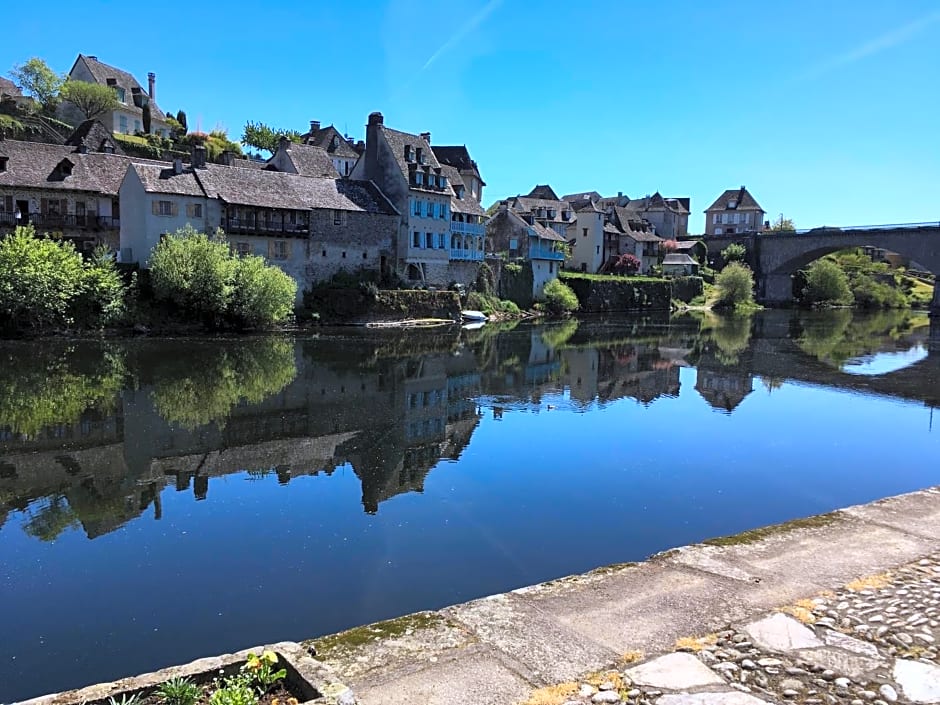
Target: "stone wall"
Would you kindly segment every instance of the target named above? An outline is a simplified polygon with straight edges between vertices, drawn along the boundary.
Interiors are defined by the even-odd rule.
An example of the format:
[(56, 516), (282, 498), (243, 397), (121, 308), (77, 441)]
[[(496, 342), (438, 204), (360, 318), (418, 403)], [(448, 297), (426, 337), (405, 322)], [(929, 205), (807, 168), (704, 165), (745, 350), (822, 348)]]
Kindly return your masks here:
[(519, 265), (504, 265), (499, 268), (497, 279), (498, 294), (501, 299), (509, 300), (515, 303), (522, 309), (530, 309), (534, 303), (533, 286), (534, 278), (531, 262), (527, 261)]
[(374, 296), (358, 289), (334, 289), (318, 288), (307, 294), (304, 300), (307, 307), (319, 314), (321, 322), (338, 323), (356, 323), (401, 321), (406, 319), (435, 318), (460, 321), (461, 304), (457, 293), (448, 291), (384, 290)]
[(669, 310), (671, 306), (672, 289), (669, 281), (658, 279), (642, 280), (613, 278), (604, 280), (571, 277), (563, 280), (577, 295), (580, 305), (579, 313), (593, 314), (636, 311), (641, 310)]
[(670, 279), (671, 292), (671, 298), (681, 301), (685, 303), (689, 303), (695, 298), (703, 294), (704, 290), (704, 280), (700, 277), (687, 276), (689, 277), (675, 277)]

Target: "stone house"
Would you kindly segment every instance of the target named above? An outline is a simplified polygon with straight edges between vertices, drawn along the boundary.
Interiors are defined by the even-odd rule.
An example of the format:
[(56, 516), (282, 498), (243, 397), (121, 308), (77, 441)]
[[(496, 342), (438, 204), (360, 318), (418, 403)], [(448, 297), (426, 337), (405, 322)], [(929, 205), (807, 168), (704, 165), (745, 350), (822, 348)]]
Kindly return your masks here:
[[(482, 203), (482, 192), (485, 185), (476, 162), (471, 157), (465, 145), (459, 146), (432, 146), (434, 153), (441, 164), (455, 168), (459, 174), (462, 182), (466, 189), (467, 195), (478, 203)], [(424, 133), (427, 138), (430, 143), (430, 133)]]
[(303, 143), (324, 149), (329, 156), (337, 173), (341, 176), (350, 176), (354, 167), (365, 147), (363, 142), (357, 143), (347, 136), (341, 135), (333, 125), (321, 128), (320, 121), (311, 120), (309, 132), (301, 136)]
[(705, 211), (706, 217), (706, 223), (705, 236), (713, 236), (752, 232), (760, 232), (763, 228), (765, 212), (743, 185), (738, 189), (728, 189)]
[(450, 256), (452, 265), (458, 261), (481, 262), (485, 257), (485, 212), (479, 202), (470, 195), (458, 170), (454, 166), (442, 165), (442, 173), (451, 185), (454, 195), (451, 200), (451, 233)]
[(0, 139), (0, 230), (11, 229), (18, 225), (33, 224), (38, 232), (58, 233), (74, 242), (79, 249), (88, 250), (101, 243), (116, 249), (120, 224), (119, 188), (131, 159), (118, 153), (105, 127), (93, 124), (75, 132), (64, 145)]
[(614, 206), (611, 210), (608, 226), (608, 232), (611, 237), (611, 241), (608, 247), (612, 257), (621, 254), (633, 254), (640, 262), (638, 273), (643, 274), (649, 274), (658, 263), (662, 238), (656, 235), (654, 227), (636, 211), (629, 207)]
[(677, 239), (686, 237), (688, 233), (688, 221), (690, 213), (690, 197), (664, 197), (658, 193), (638, 199), (631, 199), (628, 204), (630, 208), (636, 211), (646, 220), (654, 226), (656, 234), (664, 239)]
[(264, 168), (271, 171), (276, 171), (312, 177), (339, 178), (340, 174), (335, 167), (335, 162), (324, 148), (312, 145), (293, 143), (285, 137), (279, 141), (278, 148), (269, 160)]
[(468, 284), (475, 279), (479, 263), (472, 260), (452, 258), (454, 235), (465, 235), (459, 220), (452, 219), (451, 202), (456, 195), (443, 168), (429, 145), (430, 133), (415, 135), (385, 127), (382, 113), (374, 112), (368, 118), (365, 151), (352, 171), (351, 178), (372, 181), (377, 185), (402, 216), (397, 241), (397, 271), (411, 282), (443, 287), (453, 282)]
[(298, 284), (298, 294), (341, 271), (365, 270), (389, 274), (394, 256), (394, 243), (401, 216), (373, 182), (305, 176), (291, 173), (206, 163), (204, 148), (195, 148), (191, 165), (185, 166), (179, 161), (164, 165), (131, 164), (120, 188), (128, 216), (121, 230), (121, 261), (148, 267), (151, 250), (163, 236), (189, 224), (199, 230), (210, 232), (221, 226), (234, 250), (240, 253), (260, 255), (289, 274)]
[(576, 222), (568, 226), (568, 241), (572, 246), (568, 264), (569, 268), (578, 269), (583, 272), (598, 273), (610, 255), (607, 249), (608, 245), (605, 232), (606, 215), (593, 198), (576, 202), (571, 204), (574, 210)]
[[(109, 86), (113, 89), (120, 104), (118, 108), (98, 118), (115, 133), (134, 134), (143, 130), (143, 106), (150, 102), (151, 114), (151, 132), (166, 137), (170, 137), (170, 129), (165, 116), (156, 103), (155, 90), (156, 75), (152, 72), (148, 74), (148, 88), (146, 92), (135, 77), (127, 72), (99, 61), (96, 56), (79, 54), (68, 74), (68, 79)], [(85, 118), (75, 106), (65, 102), (59, 108), (60, 118), (77, 125)]]
[(699, 264), (687, 254), (683, 253), (670, 253), (665, 256), (662, 263), (662, 271), (665, 276), (690, 276), (698, 274)]
[(566, 238), (539, 222), (530, 214), (524, 217), (520, 215), (511, 208), (508, 202), (504, 201), (500, 205), (498, 211), (486, 221), (486, 238), (491, 252), (504, 257), (510, 261), (527, 261), (531, 263), (533, 274), (532, 296), (537, 299), (542, 298), (545, 284), (556, 277), (565, 259), (565, 254), (562, 248), (567, 242)]

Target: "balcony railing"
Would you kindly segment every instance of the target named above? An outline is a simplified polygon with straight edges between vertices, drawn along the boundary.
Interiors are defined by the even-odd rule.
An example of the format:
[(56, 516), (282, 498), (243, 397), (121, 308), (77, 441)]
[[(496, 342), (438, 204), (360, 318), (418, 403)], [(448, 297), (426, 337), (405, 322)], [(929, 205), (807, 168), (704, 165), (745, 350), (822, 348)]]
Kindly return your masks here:
[(565, 259), (565, 254), (546, 247), (537, 247), (533, 246), (529, 248), (528, 252), (529, 259), (542, 259), (562, 261)]
[(33, 213), (27, 215), (25, 219), (18, 213), (0, 213), (0, 227), (13, 227), (30, 224), (37, 228), (44, 229), (59, 229), (98, 230), (119, 229), (120, 225), (119, 217), (106, 216), (65, 214), (66, 215)]
[(451, 232), (454, 233), (476, 235), (485, 235), (485, 225), (481, 223), (469, 223), (457, 221), (451, 221)]
[(221, 225), (222, 229), (227, 233), (271, 235), (279, 235), (301, 237), (309, 234), (309, 225), (302, 223), (287, 223), (267, 221), (259, 219), (249, 219), (223, 218)]
[(480, 251), (457, 249), (451, 249), (450, 259), (453, 260), (476, 261), (482, 261), (484, 258), (484, 252)]

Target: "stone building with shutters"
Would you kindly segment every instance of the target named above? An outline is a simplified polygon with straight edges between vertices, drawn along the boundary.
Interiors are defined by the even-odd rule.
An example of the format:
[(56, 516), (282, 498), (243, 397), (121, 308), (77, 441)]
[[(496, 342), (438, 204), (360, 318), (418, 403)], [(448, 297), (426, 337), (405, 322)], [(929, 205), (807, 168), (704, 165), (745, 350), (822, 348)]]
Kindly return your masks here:
[(303, 176), (298, 174), (206, 163), (204, 149), (196, 148), (191, 164), (131, 164), (119, 191), (126, 216), (121, 228), (120, 261), (148, 268), (150, 254), (161, 238), (189, 224), (199, 231), (211, 232), (221, 227), (233, 249), (239, 253), (260, 255), (286, 272), (298, 282), (298, 295), (342, 270), (352, 273), (362, 270), (388, 275), (394, 265), (394, 242), (401, 215), (371, 181)]

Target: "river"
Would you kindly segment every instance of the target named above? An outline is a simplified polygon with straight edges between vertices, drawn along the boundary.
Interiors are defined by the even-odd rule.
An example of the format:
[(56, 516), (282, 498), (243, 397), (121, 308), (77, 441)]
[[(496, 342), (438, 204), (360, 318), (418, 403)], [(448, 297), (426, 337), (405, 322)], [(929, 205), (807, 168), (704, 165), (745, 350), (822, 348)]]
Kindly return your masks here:
[(335, 330), (303, 337), (1, 342), (0, 351), (0, 703), (79, 686), (271, 641), (303, 639), (408, 612), (439, 607), (616, 562), (639, 560), (667, 548), (940, 484), (940, 351), (930, 349), (928, 319), (923, 314), (769, 311), (750, 317), (695, 316), (486, 326), (478, 330), (393, 331)]

